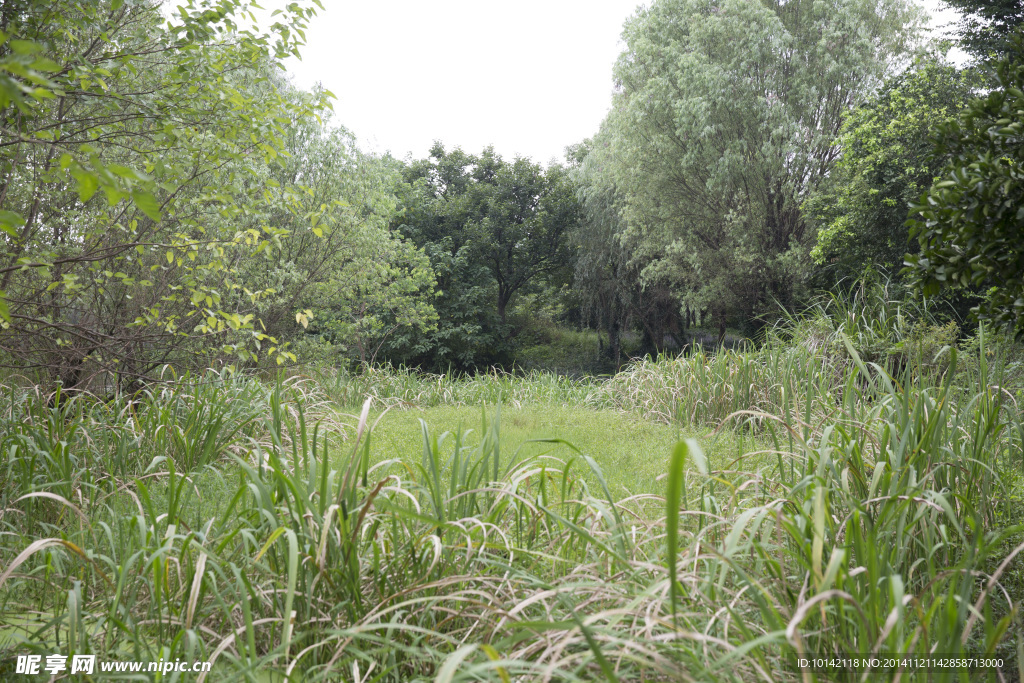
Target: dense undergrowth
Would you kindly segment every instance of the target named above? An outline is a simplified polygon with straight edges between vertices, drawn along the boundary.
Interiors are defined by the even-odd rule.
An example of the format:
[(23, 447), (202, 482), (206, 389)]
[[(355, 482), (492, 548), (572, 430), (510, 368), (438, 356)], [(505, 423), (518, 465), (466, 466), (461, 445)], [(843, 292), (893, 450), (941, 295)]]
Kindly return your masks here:
[[(0, 675), (9, 680), (13, 653), (95, 653), (102, 659), (213, 659), (209, 680), (623, 680), (890, 680), (897, 671), (802, 671), (796, 661), (805, 655), (964, 654), (1001, 658), (1002, 669), (905, 671), (900, 680), (1019, 680), (1024, 628), (1019, 610), (1024, 588), (1022, 372), (1019, 347), (990, 333), (950, 345), (947, 332), (879, 296), (849, 305), (833, 302), (772, 332), (761, 348), (640, 361), (609, 380), (494, 374), (462, 379), (386, 369), (265, 383), (251, 377), (211, 375), (108, 401), (7, 387), (0, 439), (0, 619)], [(695, 441), (679, 443), (664, 478), (665, 496), (612, 497), (594, 460), (565, 443), (556, 452), (519, 461), (502, 448), (499, 408), (491, 408), (476, 445), (424, 423), (422, 451), (392, 461), (370, 462), (371, 406), (582, 404), (752, 433), (758, 447), (727, 462), (709, 462)]]

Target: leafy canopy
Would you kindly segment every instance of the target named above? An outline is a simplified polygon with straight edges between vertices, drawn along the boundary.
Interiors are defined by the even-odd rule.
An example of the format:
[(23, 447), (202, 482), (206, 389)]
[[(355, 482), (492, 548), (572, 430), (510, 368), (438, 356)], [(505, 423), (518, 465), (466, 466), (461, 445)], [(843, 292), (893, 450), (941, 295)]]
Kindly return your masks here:
[(446, 151), (440, 143), (434, 144), (429, 158), (411, 163), (404, 172), (407, 185), (395, 227), (429, 255), (440, 293), (434, 304), (439, 316), (438, 328), (414, 339), (402, 338), (401, 343), (389, 344), (386, 352), (391, 359), (444, 369), (450, 366), (465, 368), (504, 362), (514, 333), (508, 314), (517, 297), (561, 276), (569, 268), (570, 256), (567, 236), (578, 220), (579, 210), (574, 186), (567, 170), (555, 164), (546, 170), (525, 158), (507, 161), (488, 147), (477, 157), (457, 149)]
[(777, 301), (792, 307), (796, 288), (806, 269), (811, 233), (800, 207), (807, 195), (828, 173), (840, 153), (833, 143), (840, 130), (845, 112), (880, 84), (895, 59), (905, 51), (913, 38), (919, 12), (905, 0), (766, 1), (726, 0), (664, 0), (638, 12), (624, 32), (627, 47), (615, 68), (620, 90), (595, 146), (608, 160), (600, 165), (624, 197), (622, 208), (628, 232), (636, 234), (650, 256), (645, 277), (677, 283), (683, 303), (699, 309), (711, 306), (723, 328), (726, 315), (739, 313), (747, 317)]
[(1017, 38), (995, 69), (997, 87), (984, 97), (973, 99), (958, 120), (940, 126), (935, 138), (935, 153), (950, 158), (939, 178), (912, 208), (911, 232), (920, 244), (920, 254), (907, 255), (907, 269), (925, 295), (934, 295), (947, 286), (974, 286), (988, 289), (987, 296), (972, 312), (979, 318), (1012, 327), (1018, 336), (1024, 336), (1024, 39)]
[(938, 126), (956, 117), (973, 95), (973, 90), (981, 84), (977, 71), (957, 69), (933, 55), (918, 61), (904, 73), (886, 83), (879, 93), (852, 111), (846, 119), (836, 144), (842, 155), (827, 178), (804, 203), (804, 211), (817, 226), (817, 242), (810, 253), (816, 264), (828, 273), (831, 282), (858, 277), (867, 267), (878, 268), (893, 274), (902, 267), (909, 240), (909, 229), (906, 223), (908, 207), (929, 187), (947, 161), (943, 155), (935, 155), (929, 136)]
[(192, 0), (165, 16), (161, 2), (109, 0), (51, 3), (12, 0), (0, 12), (0, 224), (4, 252), (0, 266), (0, 341), (6, 365), (46, 369), (70, 387), (100, 372), (124, 378), (143, 378), (162, 364), (208, 365), (214, 355), (249, 362), (260, 356), (283, 361), (291, 356), (256, 324), (259, 302), (272, 293), (245, 280), (238, 265), (247, 258), (271, 259), (294, 229), (266, 220), (261, 206), (272, 204), (287, 213), (297, 207), (289, 198), (302, 185), (293, 179), (283, 192), (266, 171), (281, 159), (287, 127), (326, 110), (329, 93), (298, 94), (282, 80), (280, 59), (297, 53), (314, 8), (296, 2), (279, 11), (269, 32), (256, 31), (247, 2), (223, 0), (214, 7)]
[(961, 47), (977, 59), (983, 61), (1000, 58), (1012, 49), (1013, 36), (1018, 33), (1024, 25), (1024, 0), (945, 0), (946, 5), (959, 11), (961, 16), (957, 30)]

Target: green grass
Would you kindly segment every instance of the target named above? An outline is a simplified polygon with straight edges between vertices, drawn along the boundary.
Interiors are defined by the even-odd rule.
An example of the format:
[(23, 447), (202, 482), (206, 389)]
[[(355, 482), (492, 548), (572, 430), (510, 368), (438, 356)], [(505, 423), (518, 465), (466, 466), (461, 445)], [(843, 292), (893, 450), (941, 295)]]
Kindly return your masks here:
[[(102, 658), (216, 660), (210, 680), (526, 681), (857, 680), (861, 678), (798, 669), (801, 654), (962, 654), (1003, 658), (1004, 672), (979, 672), (969, 680), (1008, 681), (1024, 672), (1022, 477), (1024, 470), (1024, 420), (1019, 409), (1020, 347), (987, 336), (953, 347), (911, 348), (913, 324), (902, 339), (872, 316), (893, 320), (893, 310), (871, 313), (833, 309), (780, 330), (763, 348), (640, 362), (607, 381), (495, 374), (462, 379), (383, 369), (268, 385), (239, 375), (190, 378), (105, 403), (86, 397), (48, 397), (10, 387), (0, 420), (0, 639), (0, 678), (10, 679), (14, 653), (96, 653)], [(906, 672), (901, 681), (960, 682), (962, 671)], [(374, 429), (371, 406), (392, 408)], [(859, 349), (898, 349), (866, 360)], [(864, 680), (893, 680), (895, 672), (875, 671)]]
[[(520, 407), (504, 406), (500, 412), (502, 446), (507, 463), (546, 454), (565, 459), (573, 457), (574, 451), (564, 444), (535, 442), (539, 440), (560, 439), (570, 443), (583, 454), (590, 455), (601, 469), (613, 495), (617, 498), (638, 494), (664, 494), (666, 485), (664, 478), (673, 448), (680, 439), (690, 437), (700, 440), (713, 463), (723, 465), (734, 457), (738, 448), (751, 448), (754, 444), (749, 439), (745, 442), (729, 432), (716, 435), (711, 430), (655, 423), (637, 414), (616, 411), (556, 406), (525, 405)], [(495, 407), (440, 406), (424, 409), (391, 410), (373, 431), (372, 459), (407, 458), (409, 453), (417, 453), (423, 446), (422, 420), (434, 431), (465, 434), (463, 444), (476, 447), (482, 438), (482, 411), (489, 421), (495, 419)], [(599, 484), (592, 473), (585, 477), (591, 486)]]
[(512, 364), (527, 371), (541, 370), (554, 373), (578, 376), (588, 374), (610, 373), (614, 371), (614, 361), (602, 354), (601, 334), (591, 330), (577, 330), (541, 320), (520, 331), (516, 338), (517, 346)]

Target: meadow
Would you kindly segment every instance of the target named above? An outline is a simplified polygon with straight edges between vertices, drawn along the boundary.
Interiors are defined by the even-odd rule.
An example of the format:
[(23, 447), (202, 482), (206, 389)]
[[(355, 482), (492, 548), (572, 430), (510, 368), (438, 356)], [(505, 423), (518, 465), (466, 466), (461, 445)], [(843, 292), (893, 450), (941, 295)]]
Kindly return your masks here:
[[(761, 346), (636, 361), (614, 377), (574, 379), (541, 372), (456, 377), (380, 367), (356, 373), (323, 368), (269, 378), (225, 372), (173, 379), (130, 396), (46, 395), (9, 377), (0, 416), (0, 678), (14, 681), (14, 654), (96, 654), (102, 660), (200, 660), (214, 663), (200, 680), (299, 681), (635, 681), (1020, 680), (1024, 646), (1020, 606), (1024, 593), (1024, 425), (1018, 405), (1024, 396), (1021, 346), (989, 331), (949, 344), (942, 327), (907, 323), (900, 305), (880, 297), (840, 304), (836, 299), (769, 332)], [(930, 653), (998, 662), (973, 669), (815, 669), (798, 666), (800, 657), (926, 655)]]

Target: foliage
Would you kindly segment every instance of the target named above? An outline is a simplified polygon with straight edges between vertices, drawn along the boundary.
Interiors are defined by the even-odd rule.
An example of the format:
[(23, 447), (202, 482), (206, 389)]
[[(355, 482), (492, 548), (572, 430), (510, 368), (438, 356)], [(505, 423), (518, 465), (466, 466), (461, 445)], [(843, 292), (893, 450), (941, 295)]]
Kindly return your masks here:
[(1024, 26), (1024, 4), (1019, 0), (945, 0), (948, 6), (960, 12), (961, 16), (957, 32), (960, 46), (973, 56), (983, 61), (1004, 56), (1012, 43), (1013, 38)]
[(440, 290), (435, 306), (439, 315), (438, 329), (414, 342), (386, 345), (385, 354), (388, 359), (413, 362), (428, 368), (466, 368), (506, 361), (514, 331), (508, 325), (508, 312), (516, 297), (548, 282), (558, 282), (569, 263), (566, 235), (577, 220), (578, 209), (572, 184), (565, 170), (556, 165), (546, 170), (522, 157), (507, 163), (489, 147), (478, 157), (456, 149), (448, 152), (437, 142), (429, 158), (411, 163), (404, 173), (409, 186), (404, 194), (402, 212), (394, 226), (429, 255)]
[[(380, 355), (383, 360), (411, 364), (426, 370), (464, 369), (500, 365), (506, 360), (511, 347), (506, 326), (502, 324), (494, 305), (496, 288), (487, 268), (473, 257), (470, 249), (464, 245), (456, 249), (454, 240), (446, 237), (436, 242), (423, 242), (422, 251), (429, 257), (436, 284), (436, 296), (432, 303), (438, 317), (436, 327), (423, 332), (396, 333), (384, 341)], [(417, 243), (416, 237), (409, 237), (413, 243)]]
[(599, 333), (592, 330), (577, 330), (563, 326), (547, 318), (533, 318), (522, 328), (517, 336), (517, 346), (514, 359), (515, 366), (524, 370), (540, 370), (574, 376), (601, 374), (613, 371), (614, 367), (602, 352), (604, 341)]
[(342, 343), (357, 350), (360, 363), (372, 363), (384, 342), (398, 330), (414, 337), (435, 329), (437, 316), (429, 297), (435, 282), (428, 260), (409, 243), (394, 239), (386, 233), (362, 249), (359, 261), (348, 263), (332, 273), (330, 279), (315, 286), (309, 293), (316, 303), (311, 304), (316, 322), (310, 329), (335, 343)]
[(489, 267), (498, 285), (497, 311), (504, 323), (509, 304), (515, 295), (526, 290), (528, 286), (565, 268), (569, 260), (565, 236), (578, 220), (578, 210), (573, 187), (564, 169), (556, 164), (543, 171), (540, 166), (522, 158), (503, 165), (499, 156), (492, 162), (486, 150), (480, 161), (482, 166), (497, 165), (492, 181), (494, 186), (488, 193), (482, 219), (472, 225), (469, 237), (476, 246), (479, 259)]
[[(784, 414), (787, 400), (802, 392), (814, 402), (799, 409), (808, 420), (812, 414), (826, 419), (857, 359), (896, 378), (920, 385), (948, 381), (953, 351), (960, 348), (953, 386), (971, 392), (978, 379), (979, 337), (961, 338), (956, 324), (946, 318), (943, 311), (913, 299), (906, 286), (894, 280), (864, 278), (841, 292), (820, 294), (803, 312), (789, 316), (766, 330), (761, 345), (718, 350), (712, 354), (699, 346), (683, 356), (636, 360), (609, 380), (585, 376), (574, 379), (549, 372), (530, 371), (520, 376), (499, 372), (469, 376), (428, 374), (405, 368), (379, 367), (359, 373), (323, 369), (314, 376), (333, 401), (343, 406), (356, 406), (366, 395), (388, 407), (472, 406), (485, 404), (582, 406), (635, 412), (661, 422), (718, 427), (735, 415), (741, 423), (749, 411), (772, 415)], [(988, 330), (985, 339), (989, 362), (999, 362), (1007, 395), (1024, 397), (1024, 360), (1020, 346)], [(560, 347), (555, 343), (542, 348), (545, 354)]]
[(810, 252), (817, 265), (828, 271), (830, 282), (856, 278), (868, 267), (895, 273), (901, 268), (908, 248), (909, 232), (906, 222), (908, 207), (938, 176), (947, 159), (934, 153), (929, 137), (932, 130), (958, 115), (981, 83), (976, 72), (958, 69), (933, 56), (918, 61), (900, 76), (887, 82), (879, 93), (850, 113), (835, 144), (842, 154), (829, 176), (804, 203), (804, 211), (818, 226), (817, 243)]
[(331, 400), (341, 407), (357, 407), (369, 396), (376, 403), (389, 409), (402, 407), (425, 408), (440, 406), (475, 406), (499, 404), (522, 405), (550, 405), (595, 408), (614, 408), (600, 380), (590, 376), (575, 377), (536, 370), (514, 373), (493, 369), (489, 372), (463, 375), (452, 372), (441, 374), (430, 374), (406, 367), (382, 366), (364, 368), (358, 373), (346, 369), (318, 368), (311, 375)]
[(622, 227), (614, 190), (600, 185), (600, 179), (587, 165), (593, 163), (597, 156), (591, 153), (593, 142), (588, 140), (573, 149), (573, 155), (577, 157), (575, 171), (579, 178), (578, 183), (582, 215), (576, 230), (570, 236), (577, 253), (574, 262), (574, 287), (579, 293), (585, 321), (597, 323), (598, 328), (606, 331), (609, 342), (607, 352), (610, 359), (618, 366), (621, 356), (621, 331), (631, 323), (629, 303), (640, 286), (638, 270), (629, 268), (631, 250), (624, 245), (621, 237)]
[(129, 385), (170, 361), (202, 366), (211, 362), (209, 355), (197, 364), (195, 354), (227, 355), (248, 362), (264, 340), (263, 354), (285, 360), (279, 346), (254, 327), (256, 302), (268, 292), (248, 288), (235, 269), (238, 258), (261, 252), (271, 254), (288, 232), (271, 224), (245, 225), (255, 204), (266, 199), (260, 173), (282, 153), (285, 125), (324, 109), (325, 98), (290, 92), (279, 77), (280, 59), (296, 53), (313, 9), (291, 2), (266, 35), (244, 25), (249, 9), (241, 0), (226, 0), (213, 9), (191, 0), (165, 18), (161, 2), (106, 0), (58, 5), (28, 1), (4, 3), (0, 16), (3, 105), (0, 120), (4, 142), (0, 156), (0, 227), (5, 249), (0, 271), (3, 363), (47, 369), (68, 388), (88, 386), (90, 376)]
[[(293, 2), (268, 36), (248, 30), (242, 0), (185, 4), (168, 20), (156, 0), (77, 2), (58, 9), (28, 0), (0, 4), (0, 320), (0, 364), (54, 372), (53, 392), (13, 373), (0, 393), (0, 645), (34, 653), (96, 654), (101, 661), (211, 661), (213, 680), (393, 681), (806, 680), (835, 675), (797, 665), (808, 654), (995, 656), (1024, 677), (1020, 613), (1024, 452), (1024, 349), (986, 324), (967, 339), (926, 300), (910, 301), (900, 282), (864, 279), (766, 327), (758, 345), (721, 346), (727, 318), (794, 304), (813, 237), (807, 207), (823, 220), (820, 257), (842, 256), (850, 272), (898, 254), (900, 202), (924, 185), (947, 155), (946, 175), (919, 206), (922, 255), (911, 262), (929, 294), (945, 279), (994, 287), (980, 314), (1021, 326), (1020, 103), (1024, 67), (1005, 61), (1000, 87), (947, 127), (936, 156), (924, 155), (921, 132), (949, 115), (971, 85), (942, 65), (922, 62), (849, 117), (837, 146), (845, 111), (876, 87), (911, 41), (916, 13), (905, 0), (659, 0), (628, 24), (615, 107), (596, 138), (570, 151), (572, 170), (434, 146), (430, 158), (405, 164), (364, 154), (324, 113), (329, 92), (296, 92), (277, 73), (282, 57), (296, 53), (312, 11)], [(718, 350), (638, 360), (610, 378), (496, 370), (465, 377), (456, 370), (500, 363), (571, 367), (599, 363), (600, 334), (562, 329), (572, 269), (586, 314), (606, 328), (616, 367), (630, 326), (642, 331), (644, 350), (657, 351), (710, 310), (720, 329)], [(480, 411), (479, 429), (438, 433), (421, 420), (416, 447), (375, 427), (388, 411), (431, 406)], [(268, 383), (233, 367), (176, 377), (177, 367), (287, 357), (286, 342), (332, 362)], [(594, 454), (552, 434), (511, 449), (504, 405), (545, 423), (568, 414)], [(841, 672), (847, 678), (955, 681), (968, 671)], [(679, 442), (664, 453), (623, 433), (643, 419)], [(687, 428), (727, 435), (707, 450), (681, 436)], [(448, 369), (435, 376), (375, 359)], [(14, 676), (8, 656), (0, 659), (0, 679)]]
[(892, 61), (904, 52), (913, 36), (918, 12), (906, 2), (769, 2), (671, 0), (640, 11), (625, 27), (626, 50), (615, 66), (619, 92), (593, 148), (605, 158), (597, 165), (611, 179), (603, 185), (622, 193), (626, 228), (646, 245), (645, 279), (670, 283), (684, 304), (698, 310), (710, 307), (723, 335), (728, 316), (738, 313), (747, 318), (777, 302), (791, 308), (806, 265), (810, 232), (799, 205), (830, 169), (840, 152), (834, 145), (845, 111), (878, 85)]
[(622, 334), (637, 327), (642, 330), (641, 353), (657, 354), (665, 348), (666, 335), (675, 336), (678, 346), (682, 347), (681, 337), (689, 322), (690, 310), (681, 306), (678, 283), (646, 267), (658, 256), (634, 233), (630, 233), (621, 213), (624, 196), (605, 171), (610, 163), (607, 140), (599, 140), (600, 150), (589, 139), (572, 150), (578, 161), (574, 171), (578, 179), (581, 219), (571, 238), (576, 249), (574, 283), (582, 304), (585, 320), (604, 329), (608, 337), (607, 358), (617, 370), (623, 362)]
[(935, 137), (935, 153), (950, 158), (938, 179), (913, 207), (912, 235), (920, 243), (920, 254), (907, 256), (907, 270), (927, 297), (937, 294), (943, 286), (987, 288), (987, 297), (971, 311), (982, 320), (991, 320), (1015, 329), (1017, 336), (1024, 335), (1024, 208), (1024, 175), (1021, 168), (1024, 161), (1024, 91), (1024, 39), (1016, 40), (1011, 54), (1000, 62), (997, 69), (998, 87), (986, 96), (972, 100), (957, 121), (940, 126)]
[(239, 265), (240, 275), (251, 289), (273, 292), (259, 300), (256, 311), (261, 325), (268, 334), (292, 341), (296, 351), (310, 352), (313, 339), (327, 343), (331, 355), (371, 362), (382, 341), (394, 334), (417, 334), (431, 327), (436, 318), (431, 302), (435, 280), (426, 256), (388, 228), (397, 206), (393, 189), (400, 179), (393, 163), (358, 151), (352, 135), (325, 116), (294, 121), (285, 134), (283, 159), (265, 171), (265, 201), (253, 209), (249, 225), (273, 225), (288, 232), (274, 251), (264, 251), (264, 258), (245, 258)]

